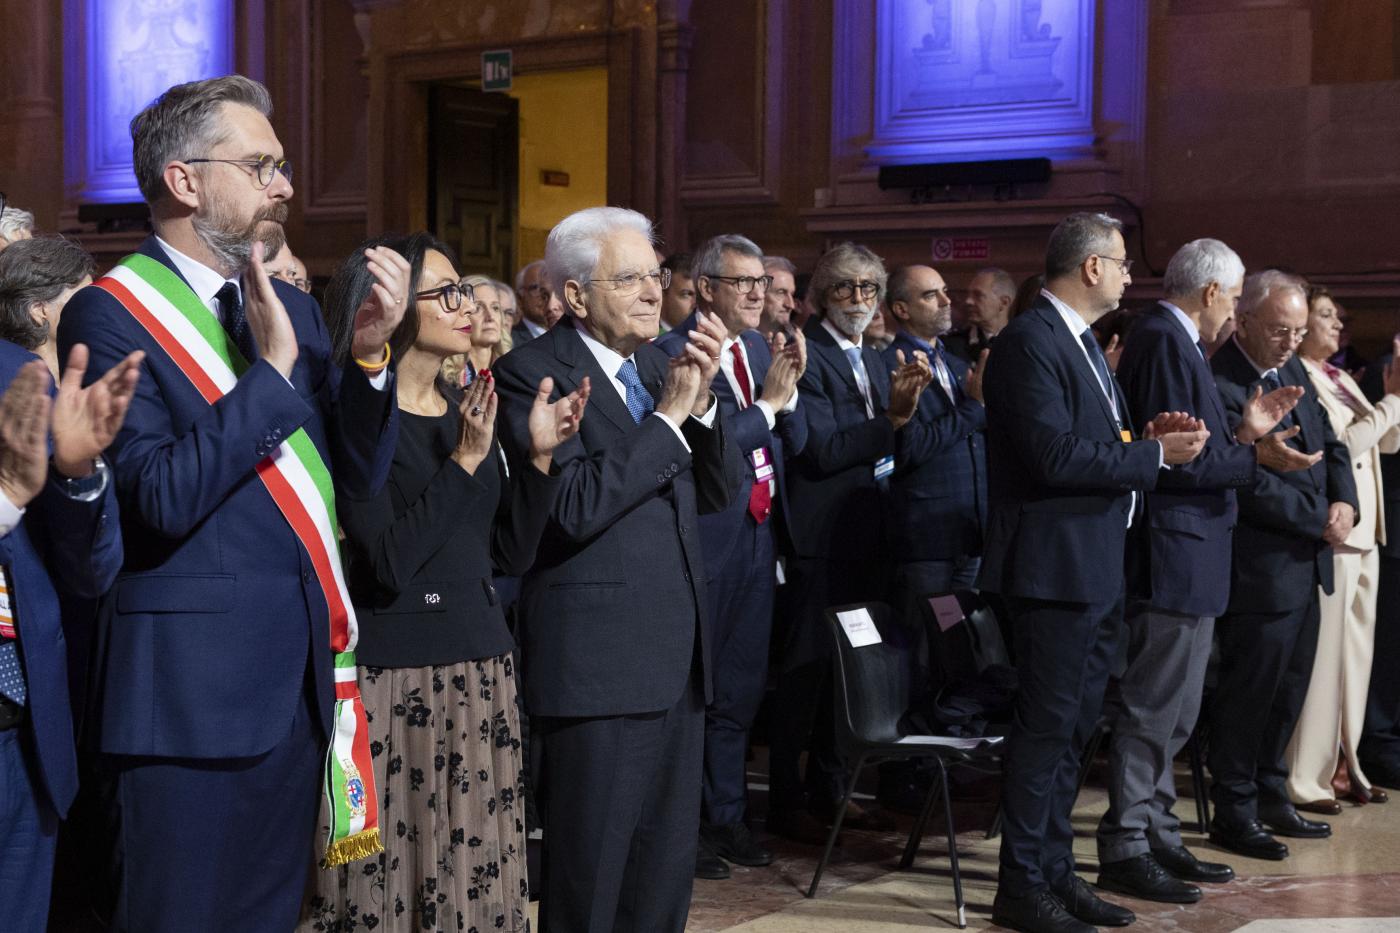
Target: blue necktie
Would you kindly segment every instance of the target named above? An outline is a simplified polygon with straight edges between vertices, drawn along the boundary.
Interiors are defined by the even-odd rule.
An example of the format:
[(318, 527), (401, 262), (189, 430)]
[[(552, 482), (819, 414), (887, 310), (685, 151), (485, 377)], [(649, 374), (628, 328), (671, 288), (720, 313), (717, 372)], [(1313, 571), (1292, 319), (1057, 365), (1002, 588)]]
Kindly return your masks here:
[(255, 361), (255, 350), (254, 341), (243, 308), (238, 287), (233, 282), (226, 282), (216, 294), (215, 299), (220, 309), (221, 325), (249, 364)]
[(635, 422), (639, 423), (646, 416), (654, 411), (655, 405), (654, 400), (641, 381), (634, 361), (628, 358), (618, 370), (617, 377), (623, 384), (626, 390), (625, 403)]
[(6, 640), (0, 643), (0, 696), (7, 698), (19, 705), (25, 705), (27, 696), (27, 687), (24, 675), (20, 665), (17, 641)]
[(952, 368), (948, 363), (947, 356), (941, 342), (934, 345), (934, 352), (938, 363), (946, 375), (951, 392), (951, 398), (955, 405), (960, 404), (964, 397), (962, 387)]
[[(1269, 393), (1282, 387), (1281, 380), (1276, 369), (1270, 369), (1261, 378), (1265, 394)], [(1295, 422), (1291, 411), (1280, 420), (1276, 430), (1284, 430), (1291, 427)]]
[(1080, 335), (1080, 339), (1097, 373), (1102, 388), (1106, 396), (1112, 401), (1113, 397), (1111, 385), (1112, 377), (1105, 358), (1090, 328), (1085, 328)]

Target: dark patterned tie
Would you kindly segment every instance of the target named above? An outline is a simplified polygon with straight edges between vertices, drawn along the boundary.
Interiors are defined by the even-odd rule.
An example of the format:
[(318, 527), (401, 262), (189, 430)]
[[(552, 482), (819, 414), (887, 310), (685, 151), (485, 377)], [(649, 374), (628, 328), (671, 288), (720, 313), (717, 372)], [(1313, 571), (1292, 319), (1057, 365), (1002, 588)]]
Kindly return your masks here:
[(238, 286), (231, 282), (226, 282), (216, 294), (215, 298), (218, 305), (222, 326), (246, 361), (252, 363), (255, 359), (254, 343), (243, 308)]

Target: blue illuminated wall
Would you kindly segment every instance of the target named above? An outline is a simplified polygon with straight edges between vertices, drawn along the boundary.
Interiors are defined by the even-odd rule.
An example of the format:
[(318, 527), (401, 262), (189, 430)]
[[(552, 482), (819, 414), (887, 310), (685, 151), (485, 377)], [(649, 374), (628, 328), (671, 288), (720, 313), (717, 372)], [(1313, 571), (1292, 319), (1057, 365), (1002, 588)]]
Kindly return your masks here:
[(68, 151), (66, 171), (70, 197), (85, 203), (142, 201), (133, 172), (129, 122), (138, 111), (172, 84), (231, 73), (233, 66), (234, 32), (232, 0), (65, 0), (65, 21), (76, 28), (65, 29), (65, 86)]
[(1095, 0), (877, 0), (875, 117), (873, 138), (865, 152), (876, 163), (929, 162), (1044, 155), (1061, 161), (1092, 155), (1094, 141), (1093, 102)]

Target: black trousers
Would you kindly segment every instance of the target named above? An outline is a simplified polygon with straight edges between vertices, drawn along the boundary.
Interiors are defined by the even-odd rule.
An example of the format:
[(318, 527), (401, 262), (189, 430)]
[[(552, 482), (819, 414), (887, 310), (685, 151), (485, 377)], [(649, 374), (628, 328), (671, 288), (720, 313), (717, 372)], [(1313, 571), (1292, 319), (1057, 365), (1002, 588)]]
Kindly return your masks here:
[(1123, 634), (1124, 598), (1121, 592), (1110, 603), (1086, 604), (1008, 597), (1006, 603), (1012, 619), (1020, 684), (1004, 765), (999, 890), (1017, 898), (1045, 888), (1063, 888), (1074, 868), (1071, 816), (1076, 797), (1078, 769), (1083, 748), (1099, 718), (1108, 676)]
[(637, 715), (582, 718), (536, 717), (535, 741), (541, 758), (540, 811), (544, 828), (544, 867), (539, 929), (544, 933), (683, 933), (689, 909), (698, 840), (704, 723), (704, 697), (698, 674), (694, 672), (683, 694), (670, 709)]
[(1367, 772), (1400, 772), (1400, 676), (1396, 676), (1400, 668), (1400, 558), (1381, 556), (1380, 564), (1374, 651), (1365, 722), (1358, 753), (1361, 764)]
[(1215, 819), (1232, 827), (1257, 817), (1259, 807), (1288, 803), (1286, 749), (1305, 700), (1316, 652), (1319, 624), (1319, 603), (1315, 586), (1307, 604), (1289, 612), (1249, 614), (1228, 614), (1217, 621), (1216, 630), (1220, 654), (1219, 680), (1212, 700), (1209, 762), (1212, 778), (1211, 798), (1216, 808)]

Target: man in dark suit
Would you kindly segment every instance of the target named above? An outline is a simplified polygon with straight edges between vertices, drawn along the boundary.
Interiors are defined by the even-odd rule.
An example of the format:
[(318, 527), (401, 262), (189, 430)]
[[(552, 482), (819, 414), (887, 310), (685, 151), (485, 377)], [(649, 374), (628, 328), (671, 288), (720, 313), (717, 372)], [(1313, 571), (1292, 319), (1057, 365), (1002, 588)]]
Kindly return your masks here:
[(701, 835), (696, 870), (697, 878), (728, 878), (726, 861), (753, 866), (769, 865), (773, 856), (754, 841), (747, 827), (745, 769), (748, 733), (766, 688), (778, 550), (778, 526), (786, 490), (783, 460), (801, 451), (806, 441), (806, 423), (799, 411), (796, 385), (805, 361), (805, 339), (800, 336), (790, 348), (778, 337), (776, 360), (756, 328), (770, 281), (764, 270), (762, 251), (751, 241), (738, 235), (721, 235), (703, 243), (692, 260), (700, 309), (654, 343), (670, 357), (680, 357), (702, 314), (715, 314), (727, 330), (720, 348), (720, 370), (711, 384), (731, 440), (744, 454), (749, 470), (741, 492), (724, 512), (700, 516), (699, 525), (706, 565), (715, 698), (706, 709)]
[(1011, 319), (1011, 311), (1017, 288), (1015, 280), (1003, 269), (991, 267), (977, 272), (969, 282), (962, 304), (963, 319), (966, 325), (964, 329), (948, 334), (945, 340), (946, 350), (970, 364), (976, 363), (983, 351), (989, 349), (996, 337)]
[(554, 292), (549, 283), (544, 260), (536, 260), (523, 267), (517, 274), (515, 288), (519, 298), (520, 319), (511, 329), (512, 347), (519, 347), (548, 331), (560, 320), (564, 312), (562, 301)]
[[(798, 594), (780, 655), (780, 672), (771, 725), (769, 830), (803, 841), (821, 843), (826, 836), (818, 820), (830, 819), (844, 796), (842, 768), (834, 752), (829, 675), (832, 640), (824, 615), (830, 605), (888, 599), (889, 552), (885, 519), (889, 483), (899, 463), (919, 395), (933, 375), (925, 362), (906, 362), (892, 377), (877, 352), (863, 343), (862, 336), (879, 305), (888, 279), (880, 258), (864, 247), (844, 242), (828, 251), (815, 268), (808, 292), (819, 313), (804, 328), (809, 361), (798, 387), (807, 424), (807, 444), (788, 464), (790, 528), (795, 554), (787, 580)], [(853, 804), (843, 824), (853, 828), (890, 826), (886, 814), (866, 814)], [(805, 783), (799, 773), (799, 759), (810, 735), (811, 745)]]
[(1164, 466), (1190, 462), (1201, 451), (1208, 433), (1189, 418), (1159, 417), (1146, 429), (1152, 440), (1133, 440), (1125, 404), (1089, 326), (1117, 306), (1130, 277), (1120, 223), (1108, 215), (1083, 213), (1067, 216), (1051, 233), (1046, 255), (1046, 286), (1032, 307), (1000, 333), (985, 374), (990, 512), (979, 587), (1004, 596), (1014, 627), (1020, 688), (1004, 768), (1003, 835), (993, 921), (1018, 930), (1075, 933), (1100, 925), (1126, 925), (1133, 913), (1098, 899), (1074, 870), (1071, 815), (1081, 748), (1098, 719), (1106, 681), (1123, 625), (1125, 539), (1143, 491), (1153, 489)]
[[(86, 349), (74, 349), (59, 394), (51, 400), (45, 391), (50, 382), (43, 362), (19, 346), (0, 339), (0, 509), (0, 789), (0, 875), (6, 891), (0, 902), (0, 928), (18, 933), (38, 933), (47, 928), (57, 829), (75, 798), (78, 776), (60, 595), (93, 600), (109, 588), (122, 562), (122, 548), (114, 485), (101, 452), (121, 424), (139, 373), (136, 357), (128, 358), (88, 388), (80, 389), (87, 358)], [(50, 422), (54, 429), (50, 457)]]
[(1316, 649), (1319, 621), (1319, 585), (1330, 593), (1333, 581), (1332, 546), (1345, 540), (1356, 518), (1356, 490), (1346, 448), (1334, 435), (1295, 349), (1307, 331), (1308, 305), (1300, 280), (1272, 269), (1246, 278), (1234, 335), (1212, 356), (1212, 369), (1232, 427), (1240, 422), (1246, 401), (1259, 387), (1298, 386), (1305, 392), (1284, 426), (1299, 430), (1287, 443), (1304, 452), (1322, 451), (1322, 458), (1306, 470), (1288, 473), (1259, 469), (1252, 484), (1238, 491), (1239, 522), (1235, 532), (1228, 608), (1215, 627), (1220, 651), (1219, 680), (1212, 703), (1209, 761), (1215, 810), (1209, 839), (1222, 847), (1256, 858), (1284, 859), (1289, 851), (1268, 832), (1299, 838), (1322, 838), (1331, 834), (1328, 823), (1302, 818), (1287, 796), (1285, 751), (1306, 695)]
[(697, 515), (727, 508), (746, 473), (709, 388), (718, 370), (724, 327), (711, 315), (699, 320), (674, 360), (648, 342), (656, 335), (665, 276), (655, 260), (650, 222), (636, 211), (594, 207), (569, 216), (553, 229), (545, 247), (550, 279), (571, 313), (548, 334), (508, 354), (494, 367), (501, 399), (502, 439), (514, 468), (526, 469), (529, 412), (541, 379), (551, 376), (556, 393), (567, 394), (588, 380), (592, 387), (589, 409), (577, 435), (555, 450), (560, 486), (533, 568), (523, 579), (520, 603), (526, 694), (541, 762), (540, 803), (545, 840), (540, 926), (544, 933), (587, 931), (683, 931), (697, 858), (705, 705), (712, 700), (712, 643)]
[[(1374, 651), (1364, 727), (1358, 750), (1358, 756), (1365, 774), (1373, 783), (1394, 790), (1400, 790), (1400, 678), (1393, 673), (1400, 668), (1400, 454), (1381, 454), (1382, 485), (1387, 533), (1386, 542), (1381, 546)], [(1388, 353), (1367, 367), (1360, 386), (1374, 405), (1385, 395), (1384, 372), (1395, 356)]]
[(407, 302), (408, 263), (386, 251), (370, 251), (375, 290), (344, 337), (345, 367), (335, 365), (323, 319), (312, 297), (267, 276), (260, 259), (277, 251), (291, 187), (282, 148), (268, 120), (271, 100), (262, 85), (237, 75), (172, 87), (133, 120), (134, 164), (156, 233), (107, 277), (72, 297), (59, 324), (60, 346), (86, 343), (98, 372), (140, 349), (146, 354), (126, 421), (109, 450), (122, 509), (125, 556), (122, 573), (99, 609), (92, 712), (87, 719), (114, 838), (112, 928), (147, 931), (287, 929), (295, 924), (315, 841), (318, 803), (337, 692), (333, 671), (335, 603), (326, 550), (285, 513), (263, 471), (286, 475), (282, 457), (332, 463), (334, 482), (352, 495), (368, 495), (384, 481), (395, 444), (394, 395), (385, 345)]
[(900, 601), (911, 620), (914, 598), (974, 586), (979, 568), (986, 511), (985, 410), (982, 401), (981, 372), (947, 352), (942, 339), (951, 324), (951, 304), (942, 275), (926, 265), (899, 268), (890, 276), (888, 304), (900, 326), (890, 347), (881, 353), (887, 369), (894, 370), (900, 363), (900, 352), (906, 360), (924, 354), (935, 376), (921, 396), (914, 420), (920, 431), (910, 433), (907, 456), (895, 472), (890, 489), (892, 553), (897, 563), (896, 590), (906, 597)]
[(1188, 882), (1222, 882), (1234, 877), (1229, 866), (1200, 862), (1184, 847), (1172, 806), (1176, 797), (1172, 762), (1196, 727), (1215, 618), (1225, 610), (1230, 590), (1229, 566), (1236, 513), (1235, 489), (1253, 483), (1257, 461), (1280, 471), (1305, 469), (1317, 460), (1285, 445), (1285, 434), (1268, 434), (1303, 394), (1293, 386), (1248, 401), (1238, 430), (1231, 430), (1203, 349), (1232, 316), (1243, 286), (1244, 266), (1234, 251), (1218, 240), (1204, 239), (1185, 244), (1169, 262), (1164, 279), (1165, 300), (1144, 312), (1129, 337), (1116, 372), (1135, 424), (1144, 424), (1161, 411), (1184, 411), (1204, 422), (1211, 435), (1197, 460), (1161, 473), (1155, 490), (1146, 494), (1146, 509), (1130, 554), (1126, 668), (1120, 677), (1116, 701), (1107, 712), (1111, 727), (1108, 786), (1110, 805), (1098, 827), (1099, 887), (1149, 900), (1190, 904), (1200, 899), (1201, 890)]

